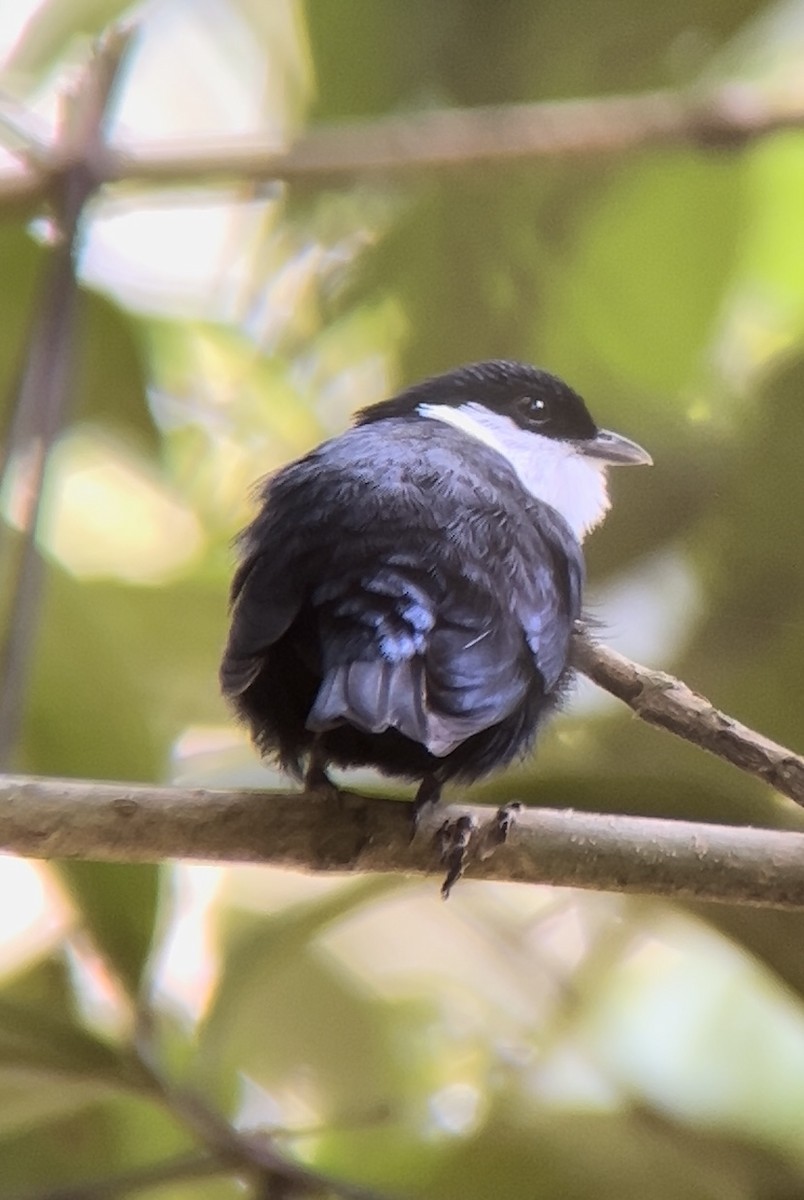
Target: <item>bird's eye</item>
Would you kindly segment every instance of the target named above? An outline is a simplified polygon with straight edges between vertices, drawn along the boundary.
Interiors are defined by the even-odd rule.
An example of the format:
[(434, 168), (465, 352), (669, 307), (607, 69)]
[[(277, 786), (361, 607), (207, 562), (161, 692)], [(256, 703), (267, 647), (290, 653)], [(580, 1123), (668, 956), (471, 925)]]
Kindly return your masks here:
[(538, 396), (522, 396), (518, 402), (518, 406), (522, 415), (530, 425), (541, 425), (550, 420), (550, 405), (544, 397)]

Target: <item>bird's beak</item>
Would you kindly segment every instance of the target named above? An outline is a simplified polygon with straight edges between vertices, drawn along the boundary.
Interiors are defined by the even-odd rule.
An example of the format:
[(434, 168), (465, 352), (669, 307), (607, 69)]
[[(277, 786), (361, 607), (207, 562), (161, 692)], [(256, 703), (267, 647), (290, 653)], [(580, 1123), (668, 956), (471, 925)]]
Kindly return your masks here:
[(593, 438), (580, 440), (575, 443), (578, 452), (586, 456), (599, 459), (610, 465), (652, 465), (653, 460), (648, 452), (635, 442), (623, 436), (608, 430), (600, 429)]

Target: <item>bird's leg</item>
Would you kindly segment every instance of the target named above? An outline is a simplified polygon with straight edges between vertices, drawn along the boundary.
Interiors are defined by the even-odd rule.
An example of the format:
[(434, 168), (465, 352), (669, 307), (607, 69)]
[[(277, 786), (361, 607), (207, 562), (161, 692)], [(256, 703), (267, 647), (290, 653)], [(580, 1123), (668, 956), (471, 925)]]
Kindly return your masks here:
[(414, 798), (412, 808), (412, 817), (413, 833), (417, 830), (425, 809), (438, 803), (441, 797), (442, 783), (433, 773), (424, 776)]
[(338, 788), (329, 777), (326, 769), (328, 758), (319, 740), (315, 740), (311, 750), (306, 771), (304, 777), (304, 792), (312, 792), (338, 801), (340, 794)]

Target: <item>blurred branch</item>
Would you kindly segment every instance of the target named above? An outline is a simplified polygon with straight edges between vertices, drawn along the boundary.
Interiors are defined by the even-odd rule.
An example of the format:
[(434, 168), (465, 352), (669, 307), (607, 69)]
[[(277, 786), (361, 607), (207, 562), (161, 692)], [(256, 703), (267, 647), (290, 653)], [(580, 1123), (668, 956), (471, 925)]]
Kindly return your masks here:
[(219, 1164), (260, 1186), (259, 1194), (278, 1198), (317, 1195), (339, 1196), (344, 1200), (380, 1200), (377, 1193), (346, 1182), (332, 1180), (295, 1161), (277, 1147), (275, 1139), (270, 1135), (240, 1131), (210, 1106), (201, 1094), (174, 1083), (161, 1066), (153, 1035), (153, 1015), (144, 1003), (140, 1010), (135, 1049), (140, 1067), (153, 1094), (180, 1124), (196, 1137)]
[[(397, 801), (342, 792), (339, 805), (317, 794), (191, 789), (0, 776), (0, 843), (7, 851), (40, 858), (72, 857), (131, 862), (176, 858), (258, 863), (323, 872), (399, 872), (407, 874), (443, 873), (432, 824), (411, 841), (410, 805)], [(468, 877), (537, 883), (804, 910), (804, 834), (800, 833), (533, 808), (520, 811), (505, 843), (500, 845), (498, 816), (487, 807), (438, 806), (431, 819), (437, 823), (467, 817), (476, 831), (470, 841), (465, 872)]]
[(17, 742), (45, 572), (36, 542), (48, 456), (66, 421), (70, 401), (79, 303), (75, 266), (84, 208), (102, 182), (98, 166), (103, 157), (108, 116), (130, 32), (112, 31), (101, 42), (71, 94), (64, 96), (58, 148), (59, 168), (50, 178), (49, 191), (55, 212), (56, 236), (39, 284), (18, 379), (15, 384), (0, 453), (0, 493), (17, 492), (20, 502), (16, 505), (19, 536), (12, 541), (11, 529), (0, 527), (0, 571), (10, 584), (0, 647), (0, 766), (8, 766)]
[(582, 631), (574, 637), (573, 664), (595, 683), (628, 705), (643, 720), (677, 735), (763, 781), (785, 796), (804, 806), (804, 758), (747, 727), (713, 707), (708, 700), (671, 675), (649, 669), (604, 646), (597, 644)]
[[(423, 111), (406, 115), (312, 130), (286, 150), (273, 141), (254, 138), (179, 145), (167, 143), (123, 150), (107, 147), (100, 165), (103, 181), (177, 185), (224, 180), (282, 181), (315, 185), (369, 174), (385, 176), (435, 169), (505, 162), (623, 154), (660, 145), (684, 145), (702, 149), (732, 148), (786, 129), (804, 127), (804, 97), (798, 94), (779, 101), (760, 86), (734, 81), (713, 90), (694, 89), (505, 106)], [(58, 166), (58, 155), (50, 167), (32, 159), (0, 171), (0, 208), (13, 206), (36, 207), (49, 191), (49, 172)]]
[(47, 134), (47, 127), (39, 116), (25, 107), (23, 103), (7, 93), (0, 91), (0, 130), (11, 142), (10, 151), (20, 155), (23, 159), (31, 161), (42, 166), (46, 166), (49, 153)]

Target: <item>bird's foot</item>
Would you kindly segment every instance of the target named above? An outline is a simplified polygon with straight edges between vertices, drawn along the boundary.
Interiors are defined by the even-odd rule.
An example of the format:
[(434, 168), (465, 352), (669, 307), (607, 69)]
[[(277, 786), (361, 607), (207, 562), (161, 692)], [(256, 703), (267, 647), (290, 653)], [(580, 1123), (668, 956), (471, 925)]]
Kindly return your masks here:
[[(467, 813), (454, 820), (443, 822), (437, 836), (442, 866), (446, 866), (447, 872), (441, 888), (442, 897), (447, 900), (454, 885), (462, 876), (467, 865), (469, 848), (477, 832), (477, 821)], [(473, 850), (481, 860), (489, 857), (495, 849), (506, 842), (516, 821), (517, 814), (523, 807), (520, 802), (514, 801), (499, 808), (492, 822), (484, 826), (483, 836)]]
[(469, 846), (478, 825), (472, 816), (465, 814), (452, 821), (445, 821), (437, 834), (441, 861), (447, 872), (441, 887), (442, 898), (447, 900), (454, 885), (462, 876), (466, 865)]

